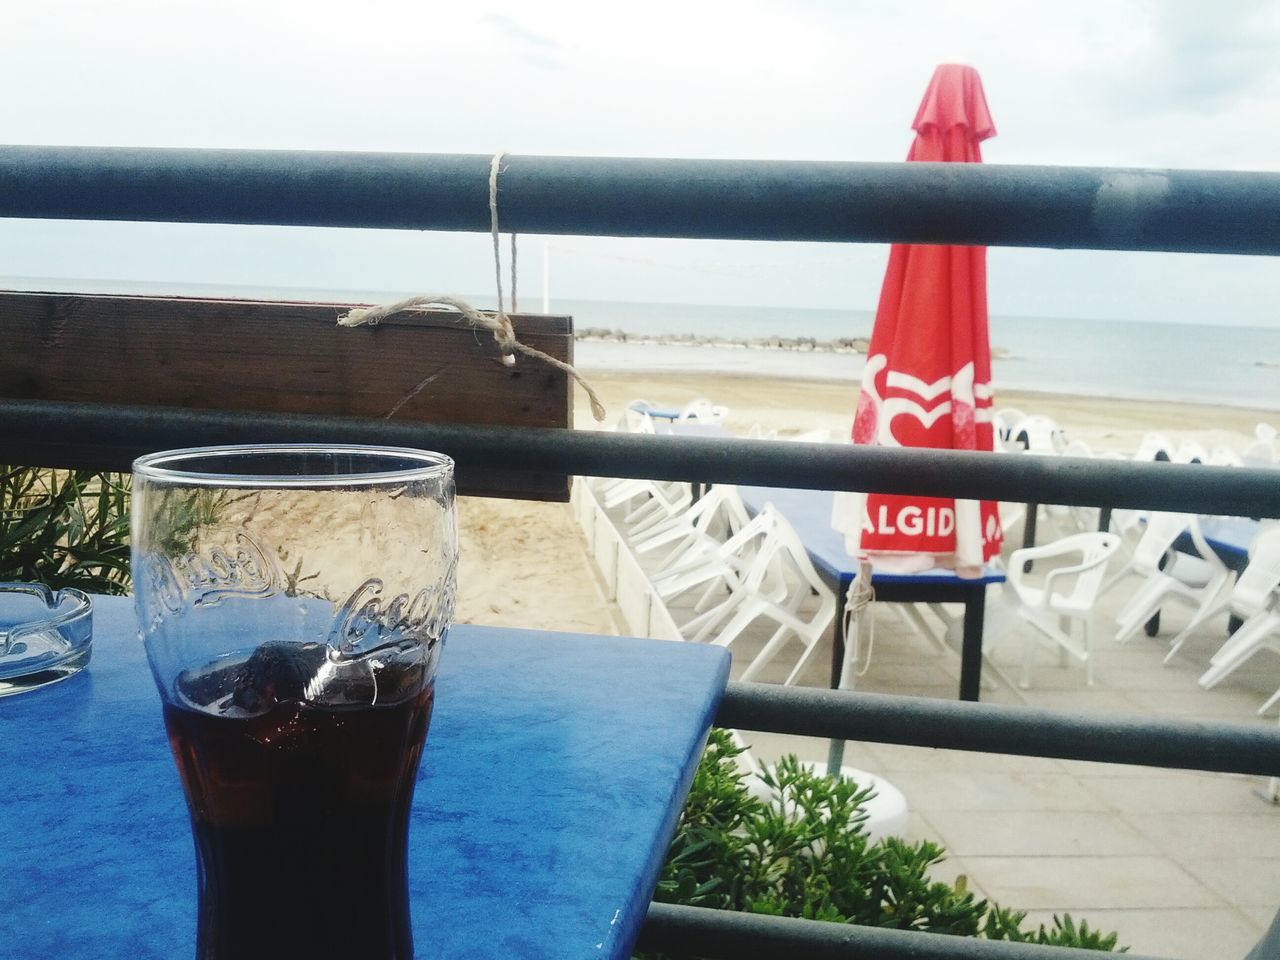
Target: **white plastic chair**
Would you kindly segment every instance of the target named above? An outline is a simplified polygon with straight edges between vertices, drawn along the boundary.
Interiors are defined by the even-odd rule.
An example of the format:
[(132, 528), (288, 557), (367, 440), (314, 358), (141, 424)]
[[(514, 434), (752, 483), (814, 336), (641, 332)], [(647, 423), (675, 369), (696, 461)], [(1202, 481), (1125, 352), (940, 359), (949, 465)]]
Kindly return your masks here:
[(1133, 457), (1136, 462), (1169, 461), (1175, 449), (1172, 440), (1162, 433), (1154, 432), (1147, 432), (1142, 438)]
[(734, 485), (717, 484), (711, 487), (700, 499), (672, 518), (643, 532), (633, 543), (633, 548), (638, 555), (648, 554), (665, 547), (666, 551), (657, 565), (658, 570), (669, 570), (673, 564), (713, 552), (748, 523), (751, 519)]
[[(1044, 509), (1047, 517), (1057, 530), (1059, 537), (1063, 537), (1079, 532), (1088, 532), (1097, 528), (1099, 516), (1098, 507), (1081, 506), (1045, 505)], [(1059, 451), (1060, 456), (1087, 459), (1094, 459), (1096, 455), (1086, 442), (1078, 439), (1074, 439), (1065, 443)]]
[(789, 442), (820, 443), (828, 443), (831, 439), (831, 430), (824, 428), (819, 428), (811, 430), (803, 431), (794, 436), (786, 437)]
[(1255, 427), (1255, 439), (1243, 452), (1243, 458), (1259, 460), (1266, 462), (1280, 462), (1280, 434), (1274, 426), (1268, 423), (1260, 422)]
[[(766, 618), (776, 624), (776, 629), (740, 677), (744, 681), (750, 681), (794, 639), (804, 647), (784, 683), (792, 686), (802, 674), (816, 653), (834, 618), (836, 606), (835, 595), (818, 576), (802, 543), (790, 524), (767, 503), (757, 519), (765, 518), (770, 527), (737, 591), (739, 597), (730, 620), (711, 640), (715, 644), (728, 647), (755, 621)], [(780, 571), (789, 585), (781, 598), (767, 587)], [(817, 596), (817, 609), (806, 615), (799, 608), (812, 596)]]
[[(1244, 622), (1211, 659), (1211, 667), (1198, 679), (1201, 687), (1211, 689), (1236, 671), (1261, 650), (1268, 649), (1280, 653), (1280, 524), (1262, 532), (1253, 544), (1248, 565), (1233, 588), (1230, 599), (1230, 611)], [(1265, 712), (1277, 699), (1273, 696), (1259, 712)]]
[(997, 439), (1002, 448), (1009, 451), (1021, 451), (1022, 445), (1016, 442), (1012, 432), (1017, 423), (1027, 418), (1023, 411), (1013, 408), (1001, 408), (993, 413), (993, 425)]
[(649, 484), (645, 491), (648, 497), (646, 501), (628, 512), (623, 518), (628, 527), (627, 532), (630, 540), (638, 537), (679, 515), (689, 507), (693, 501), (691, 484), (681, 481), (659, 482), (645, 482)]
[[(1019, 603), (1018, 617), (1045, 638), (1057, 644), (1063, 656), (1069, 655), (1085, 664), (1087, 684), (1094, 685), (1094, 673), (1090, 624), (1107, 563), (1120, 546), (1120, 537), (1114, 534), (1093, 532), (1077, 534), (1044, 546), (1015, 550), (1010, 557), (1007, 578)], [(1025, 561), (1064, 558), (1075, 558), (1075, 563), (1051, 569), (1038, 584), (1030, 582), (1030, 575), (1023, 572)], [(1036, 641), (1035, 636), (1025, 639), (1020, 687), (1029, 688)], [(1081, 637), (1078, 642), (1069, 631), (1072, 620), (1081, 624)]]
[[(652, 574), (655, 589), (664, 601), (670, 601), (696, 590), (702, 591), (694, 607), (696, 616), (682, 626), (683, 633), (688, 639), (700, 642), (707, 639), (716, 626), (724, 620), (744, 596), (741, 588), (749, 573), (757, 553), (773, 529), (773, 512), (771, 508), (762, 511), (726, 541), (710, 551), (687, 556)], [(771, 586), (775, 592), (775, 600), (785, 595), (785, 585), (775, 581)]]
[(1120, 553), (1125, 557), (1124, 563), (1105, 579), (1100, 595), (1108, 592), (1134, 571), (1134, 558), (1137, 547), (1145, 532), (1147, 514), (1143, 511), (1123, 509), (1112, 510), (1109, 528), (1109, 532), (1114, 532), (1121, 537)]
[(1271, 441), (1253, 440), (1241, 453), (1242, 459), (1260, 461), (1264, 463), (1275, 462), (1280, 462), (1280, 442)]
[[(1215, 616), (1229, 611), (1243, 620), (1259, 612), (1268, 601), (1269, 594), (1280, 581), (1280, 525), (1263, 529), (1250, 546), (1248, 565), (1229, 591), (1223, 591), (1194, 618), (1174, 639), (1164, 660), (1166, 664), (1175, 656), (1196, 628)], [(1211, 659), (1211, 663), (1229, 655), (1233, 648), (1234, 636)]]
[(1206, 462), (1210, 465), (1221, 466), (1240, 467), (1244, 465), (1244, 460), (1241, 454), (1234, 449), (1224, 445), (1214, 446), (1210, 451)]
[[(1132, 568), (1146, 579), (1117, 616), (1116, 643), (1125, 643), (1157, 614), (1166, 602), (1175, 601), (1193, 609), (1193, 615), (1185, 630), (1195, 629), (1213, 612), (1219, 609), (1220, 600), (1230, 588), (1231, 572), (1205, 541), (1196, 518), (1188, 514), (1152, 513), (1147, 520), (1147, 528), (1134, 553)], [(1173, 543), (1185, 531), (1189, 533), (1197, 555), (1193, 556), (1172, 549)]]
[(1204, 464), (1209, 461), (1209, 454), (1203, 445), (1195, 441), (1184, 440), (1173, 453), (1172, 458), (1173, 462), (1187, 464), (1191, 463)]
[(720, 424), (725, 420), (729, 412), (727, 407), (716, 405), (706, 398), (698, 398), (688, 403), (676, 418), (676, 422), (688, 422), (693, 421), (706, 424)]
[(1032, 415), (1025, 417), (1014, 425), (1010, 432), (1014, 441), (1029, 453), (1036, 454), (1058, 454), (1067, 443), (1065, 432), (1052, 418), (1040, 415)]
[(692, 490), (690, 484), (679, 481), (669, 481), (657, 482), (645, 479), (632, 479), (612, 484), (597, 492), (599, 501), (606, 510), (625, 509), (622, 522), (630, 527), (630, 534), (635, 535), (684, 510), (692, 502)]
[(651, 402), (643, 399), (635, 399), (629, 402), (618, 425), (627, 432), (641, 432), (654, 433), (653, 424), (649, 411), (655, 407)]

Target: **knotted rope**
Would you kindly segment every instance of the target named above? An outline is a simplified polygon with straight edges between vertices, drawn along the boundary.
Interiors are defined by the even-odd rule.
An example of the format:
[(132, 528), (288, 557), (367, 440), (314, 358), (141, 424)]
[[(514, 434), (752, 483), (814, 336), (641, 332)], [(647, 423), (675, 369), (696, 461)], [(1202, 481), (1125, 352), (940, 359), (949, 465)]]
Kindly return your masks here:
[[(446, 306), (456, 311), (474, 327), (491, 331), (502, 353), (504, 364), (510, 366), (515, 364), (515, 352), (547, 363), (563, 371), (581, 385), (588, 395), (594, 419), (602, 422), (606, 417), (606, 410), (595, 391), (573, 366), (518, 340), (505, 309), (501, 275), (498, 199), (498, 181), (504, 152), (497, 152), (491, 160), (489, 183), (489, 206), (495, 265), (495, 279), (498, 307), (495, 313), (483, 313), (459, 298), (448, 295), (418, 295), (386, 305), (356, 308), (338, 318), (338, 325), (348, 327), (375, 326), (383, 320), (402, 311), (426, 309), (433, 306)], [(515, 280), (514, 239), (513, 235), (512, 288), (514, 310)], [(438, 373), (415, 388), (414, 394), (432, 380)]]
[(842, 669), (840, 687), (846, 690), (845, 683), (851, 679), (847, 675), (852, 667), (854, 677), (863, 677), (870, 668), (875, 636), (875, 621), (871, 606), (875, 599), (871, 566), (866, 557), (862, 555), (859, 559), (858, 572), (848, 588), (843, 624), (844, 635), (848, 644), (852, 635), (855, 656), (860, 625), (862, 616), (868, 617), (868, 641), (863, 664), (860, 669), (846, 661)]

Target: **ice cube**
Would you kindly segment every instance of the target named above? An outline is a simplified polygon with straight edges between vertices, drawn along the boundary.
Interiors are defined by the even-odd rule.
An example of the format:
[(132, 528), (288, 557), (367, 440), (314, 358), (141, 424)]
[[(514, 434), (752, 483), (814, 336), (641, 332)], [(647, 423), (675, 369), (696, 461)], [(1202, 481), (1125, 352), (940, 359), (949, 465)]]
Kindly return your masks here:
[(332, 652), (325, 663), (320, 666), (306, 689), (306, 700), (311, 703), (328, 706), (372, 706), (396, 703), (420, 691), (425, 681), (425, 652), (418, 643), (404, 642), (394, 647), (383, 647), (374, 653), (353, 657)]
[(266, 642), (256, 648), (251, 656), (239, 667), (234, 678), (231, 702), (234, 706), (251, 714), (258, 714), (269, 710), (278, 703), (301, 702), (306, 698), (307, 687), (326, 662), (327, 646), (317, 643)]

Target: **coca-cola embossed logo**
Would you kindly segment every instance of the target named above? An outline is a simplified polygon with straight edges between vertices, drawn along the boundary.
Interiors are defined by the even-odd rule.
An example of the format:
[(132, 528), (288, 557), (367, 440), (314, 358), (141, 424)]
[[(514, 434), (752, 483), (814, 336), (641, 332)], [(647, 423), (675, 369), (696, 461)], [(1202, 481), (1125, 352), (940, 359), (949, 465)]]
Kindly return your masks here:
[(169, 559), (157, 553), (150, 556), (146, 565), (152, 594), (168, 611), (176, 613), (189, 603), (194, 606), (210, 606), (228, 597), (267, 597), (279, 592), (282, 579), (273, 560), (255, 540), (244, 532), (236, 533), (233, 547), (214, 546), (202, 551), (192, 551)]
[(360, 653), (383, 644), (413, 638), (425, 641), (430, 648), (438, 641), (438, 622), (449, 597), (442, 598), (439, 586), (425, 587), (412, 594), (405, 592), (386, 597), (384, 581), (378, 578), (369, 578), (359, 585), (338, 610), (328, 642), (331, 647), (345, 653)]

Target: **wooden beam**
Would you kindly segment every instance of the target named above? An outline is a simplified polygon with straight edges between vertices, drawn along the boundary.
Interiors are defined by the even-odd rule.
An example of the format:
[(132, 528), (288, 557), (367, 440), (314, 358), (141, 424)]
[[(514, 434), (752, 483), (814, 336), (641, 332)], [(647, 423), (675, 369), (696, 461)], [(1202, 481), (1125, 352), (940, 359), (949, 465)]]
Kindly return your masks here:
[[(339, 304), (12, 292), (0, 292), (0, 399), (53, 400), (236, 411), (260, 411), (457, 424), (569, 428), (572, 416), (572, 385), (562, 370), (521, 355), (514, 366), (505, 366), (491, 333), (474, 329), (452, 310), (400, 314), (374, 327), (342, 328), (335, 321), (353, 305)], [(568, 477), (507, 471), (470, 472), (464, 493), (534, 499), (567, 500)], [(567, 317), (516, 315), (511, 318), (519, 340), (570, 364), (573, 357), (572, 319)]]

